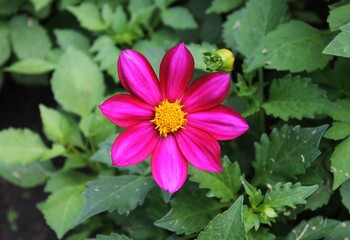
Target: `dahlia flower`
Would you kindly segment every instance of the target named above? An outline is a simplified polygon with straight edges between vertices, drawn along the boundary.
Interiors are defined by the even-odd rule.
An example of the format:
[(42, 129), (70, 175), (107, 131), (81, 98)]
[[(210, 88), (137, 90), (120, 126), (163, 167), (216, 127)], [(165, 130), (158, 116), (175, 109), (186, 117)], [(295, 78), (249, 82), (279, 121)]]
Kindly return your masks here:
[(183, 42), (168, 51), (163, 58), (160, 66), (159, 81), (148, 60), (139, 52), (132, 50), (125, 50), (120, 54), (117, 66), (118, 75), (122, 85), (129, 93), (112, 96), (99, 106), (100, 110), (110, 121), (126, 129), (117, 137), (112, 146), (111, 155), (113, 165), (121, 167), (137, 164), (151, 155), (151, 167), (153, 178), (160, 187), (171, 194), (177, 191), (184, 183), (187, 177), (188, 167), (188, 162), (198, 169), (213, 172), (222, 172), (220, 153), (220, 146), (217, 140), (227, 140), (235, 138), (247, 131), (249, 127), (244, 119), (233, 109), (220, 104), (228, 94), (230, 82), (230, 74), (216, 72), (205, 75), (190, 83), (194, 69), (194, 59)]

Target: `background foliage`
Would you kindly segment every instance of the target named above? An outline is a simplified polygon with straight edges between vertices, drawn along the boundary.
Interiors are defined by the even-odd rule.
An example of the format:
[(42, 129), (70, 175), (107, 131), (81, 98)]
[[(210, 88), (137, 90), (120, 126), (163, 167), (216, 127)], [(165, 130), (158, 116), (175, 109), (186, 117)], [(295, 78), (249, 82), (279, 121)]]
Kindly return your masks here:
[[(0, 87), (3, 81), (13, 81), (30, 87), (34, 85), (49, 85), (57, 103), (55, 108), (39, 105), (44, 136), (28, 128), (22, 129), (9, 127), (0, 131), (0, 176), (13, 184), (26, 188), (42, 185), (48, 198), (37, 204), (47, 223), (55, 232), (58, 239), (77, 240), (87, 238), (101, 240), (154, 239), (283, 239), (287, 240), (346, 239), (350, 238), (350, 174), (350, 1), (282, 0), (189, 0), (185, 1), (169, 0), (29, 0), (0, 0)], [(190, 167), (190, 175), (184, 187), (172, 196), (160, 190), (151, 178), (148, 161), (132, 167), (120, 168), (112, 166), (109, 153), (113, 140), (121, 130), (103, 117), (96, 106), (109, 96), (123, 91), (115, 70), (116, 61), (120, 52), (126, 48), (136, 49), (146, 56), (157, 72), (162, 57), (167, 50), (179, 42), (185, 42), (195, 59), (195, 76), (204, 75), (206, 67), (203, 61), (203, 53), (227, 47), (235, 52), (236, 62), (232, 77), (232, 89), (224, 103), (236, 109), (249, 121), (250, 131), (238, 140), (221, 142), (223, 174), (203, 172)]]

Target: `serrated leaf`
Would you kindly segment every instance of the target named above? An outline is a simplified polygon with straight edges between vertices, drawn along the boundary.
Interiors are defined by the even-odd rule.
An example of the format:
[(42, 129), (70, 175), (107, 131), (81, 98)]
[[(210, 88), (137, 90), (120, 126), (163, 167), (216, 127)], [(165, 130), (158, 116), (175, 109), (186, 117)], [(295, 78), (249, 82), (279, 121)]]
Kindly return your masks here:
[(84, 191), (83, 195), (86, 200), (86, 203), (76, 222), (80, 223), (92, 216), (93, 216), (101, 212), (117, 210), (120, 214), (125, 213), (134, 209), (139, 205), (142, 205), (148, 192), (154, 185), (153, 181), (151, 177), (147, 177), (132, 175), (123, 175), (119, 176), (101, 176), (94, 181), (88, 183), (88, 188)]
[(291, 21), (287, 23), (279, 25), (276, 29), (268, 33), (265, 38), (261, 41), (252, 54), (252, 58), (249, 61), (247, 70), (252, 71), (263, 66), (268, 69), (285, 70), (292, 72), (297, 72), (306, 71), (310, 72), (317, 69), (321, 69), (326, 66), (331, 57), (326, 55), (322, 54), (323, 49), (327, 46), (327, 41), (320, 31), (301, 21)]
[[(350, 57), (350, 23), (348, 23), (348, 24), (341, 27), (340, 26), (341, 31), (326, 47), (323, 51), (322, 53), (332, 55), (344, 57)], [(349, 10), (350, 12), (350, 8), (349, 6)]]
[(326, 240), (337, 240), (342, 239), (346, 240), (350, 235), (350, 221), (345, 221), (340, 223), (339, 222), (338, 226), (337, 226), (331, 231), (329, 235), (324, 238)]
[(187, 8), (181, 7), (172, 7), (161, 12), (161, 17), (164, 24), (165, 25), (171, 27), (175, 29), (193, 29), (197, 27), (198, 26), (194, 19), (193, 15), (190, 12)]
[(265, 36), (267, 35), (267, 33), (277, 28), (277, 26), (286, 21), (286, 13), (287, 7), (286, 0), (251, 0), (247, 2), (246, 7), (242, 11), (241, 15), (239, 19), (239, 25), (235, 29), (231, 29), (231, 31), (234, 31), (234, 37), (237, 44), (237, 48), (242, 54), (246, 56), (250, 56), (254, 50)]
[(307, 186), (303, 186), (299, 183), (292, 185), (292, 183), (288, 183), (282, 184), (283, 183), (278, 183), (266, 192), (263, 204), (272, 208), (279, 211), (284, 211), (286, 207), (296, 208), (296, 204), (305, 204), (307, 200), (304, 200), (317, 190), (318, 185)]
[(333, 122), (333, 124), (331, 128), (327, 130), (327, 131), (324, 136), (326, 138), (336, 140), (341, 140), (349, 136), (350, 136), (350, 122)]
[(0, 154), (1, 162), (5, 164), (25, 164), (39, 160), (40, 158), (48, 149), (44, 144), (41, 139), (39, 135), (28, 129), (20, 129), (11, 128), (0, 131)]
[(38, 12), (50, 4), (53, 0), (30, 0), (30, 1), (34, 6), (35, 12)]
[(350, 99), (339, 99), (334, 103), (336, 104), (340, 107), (339, 108), (329, 109), (327, 113), (327, 114), (335, 120), (338, 121), (342, 121), (350, 123)]
[(334, 175), (333, 190), (337, 189), (342, 183), (350, 177), (350, 137), (348, 137), (336, 147), (331, 157), (332, 166), (331, 169)]
[(32, 18), (27, 17), (22, 15), (18, 15), (11, 19), (10, 24), (10, 36), (13, 49), (19, 59), (32, 58), (44, 58), (47, 53), (51, 48), (51, 43), (45, 29), (40, 25)]
[(200, 193), (191, 191), (193, 192), (184, 192), (176, 195), (176, 197), (171, 200), (171, 204), (172, 208), (164, 217), (156, 221), (155, 224), (156, 226), (181, 234), (183, 233), (188, 234), (194, 233), (199, 231), (205, 227), (213, 216), (217, 214), (222, 206), (214, 200), (210, 198), (207, 198)]
[(264, 198), (262, 194), (260, 189), (258, 189), (253, 186), (247, 181), (246, 181), (244, 177), (241, 177), (242, 183), (243, 186), (245, 191), (249, 197), (249, 201), (251, 205), (255, 208), (259, 206), (260, 202), (261, 203)]
[(196, 44), (192, 43), (186, 46), (191, 53), (194, 59), (195, 65), (195, 69), (199, 69), (205, 71), (206, 67), (206, 66), (203, 60), (203, 53), (208, 52), (213, 52), (217, 50), (217, 48), (215, 45), (205, 42), (201, 44)]
[(256, 232), (257, 229), (259, 229), (260, 223), (260, 218), (259, 214), (254, 213), (252, 210), (245, 205), (243, 205), (243, 220), (245, 225), (245, 229), (247, 233), (250, 230), (254, 227)]
[(69, 6), (68, 9), (78, 20), (81, 26), (91, 31), (102, 31), (106, 29), (107, 29), (107, 27), (102, 21), (100, 17), (100, 15), (98, 7), (92, 3), (86, 2), (85, 2), (77, 6)]
[(189, 180), (199, 183), (200, 188), (205, 188), (209, 190), (206, 195), (209, 197), (216, 197), (220, 198), (221, 202), (227, 202), (236, 198), (236, 195), (239, 190), (241, 186), (241, 181), (240, 176), (241, 174), (239, 166), (237, 162), (233, 163), (225, 156), (222, 160), (222, 165), (223, 169), (222, 173), (212, 173), (198, 170), (194, 168), (190, 168), (190, 173), (192, 176)]
[(65, 234), (68, 231), (76, 226), (75, 221), (84, 205), (84, 199), (81, 195), (84, 189), (85, 185), (77, 185), (79, 186), (66, 187), (56, 191), (52, 194), (47, 199), (40, 208), (41, 211), (44, 215), (46, 222), (55, 232), (58, 238), (61, 239)]
[(301, 119), (305, 117), (308, 118), (313, 118), (315, 114), (321, 114), (331, 108), (332, 104), (326, 97), (326, 92), (318, 87), (316, 84), (312, 84), (310, 79), (297, 76), (293, 77), (288, 75), (283, 78), (274, 80), (270, 88), (269, 97), (268, 101), (262, 105), (267, 114), (279, 117), (285, 121), (291, 118)]
[(339, 221), (331, 219), (324, 218), (320, 216), (318, 216), (306, 221), (305, 220), (301, 222), (288, 234), (284, 240), (293, 240), (297, 239), (302, 240), (313, 240), (324, 239), (339, 223)]
[(328, 126), (324, 125), (313, 128), (300, 128), (300, 126), (291, 127), (289, 126), (285, 125), (278, 130), (274, 129), (270, 135), (270, 139), (265, 133), (261, 138), (260, 143), (255, 143), (256, 161), (252, 163), (255, 170), (255, 176), (253, 180), (257, 185), (270, 184), (274, 184), (278, 182), (293, 181), (295, 176), (301, 174), (305, 173), (305, 169), (309, 167), (314, 160), (319, 156), (320, 151), (317, 149), (321, 138)]
[(243, 3), (243, 0), (215, 0), (213, 1), (212, 1), (210, 6), (206, 11), (207, 14), (214, 13), (223, 13), (228, 12), (233, 9), (237, 8), (239, 6)]
[(91, 59), (81, 52), (73, 48), (68, 48), (66, 52), (62, 55), (51, 80), (53, 93), (56, 100), (67, 111), (83, 116), (88, 115), (93, 108), (102, 101), (105, 88), (103, 81), (103, 76)]
[(350, 213), (350, 181), (346, 181), (341, 185), (340, 190), (340, 192), (342, 200), (343, 205), (347, 208)]
[(55, 69), (55, 64), (45, 60), (40, 59), (26, 58), (27, 59), (20, 60), (5, 68), (4, 69), (5, 71), (17, 73), (22, 74), (34, 75), (47, 73)]
[(350, 22), (350, 14), (349, 16), (350, 8), (350, 4), (346, 4), (335, 8), (331, 10), (329, 15), (327, 19), (327, 21), (332, 32), (333, 31), (338, 30), (341, 26), (349, 22)]
[(11, 51), (9, 39), (9, 33), (7, 29), (3, 28), (0, 27), (0, 50), (1, 48), (0, 55), (0, 65), (1, 65), (10, 57)]
[(65, 50), (69, 47), (73, 47), (82, 51), (87, 52), (88, 52), (90, 45), (89, 39), (86, 37), (81, 33), (77, 31), (69, 29), (55, 29), (54, 32), (58, 44), (61, 48)]
[(92, 239), (88, 239), (91, 240), (131, 240), (133, 239), (126, 237), (128, 236), (123, 235), (115, 234), (117, 233), (113, 233), (110, 235), (97, 235), (96, 238)]
[(216, 216), (208, 225), (198, 236), (198, 240), (214, 239), (227, 240), (233, 240), (231, 239), (240, 240), (246, 240), (247, 238), (244, 224), (243, 219), (243, 212), (242, 208), (243, 204), (243, 197), (239, 197), (236, 201), (230, 208), (223, 213)]

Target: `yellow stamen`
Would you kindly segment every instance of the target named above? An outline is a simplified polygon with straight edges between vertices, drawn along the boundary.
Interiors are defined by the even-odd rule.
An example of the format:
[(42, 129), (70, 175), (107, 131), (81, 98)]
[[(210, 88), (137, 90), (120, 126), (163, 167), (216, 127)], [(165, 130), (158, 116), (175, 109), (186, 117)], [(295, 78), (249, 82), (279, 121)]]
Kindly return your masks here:
[(158, 106), (155, 107), (155, 116), (153, 120), (150, 121), (156, 125), (155, 129), (157, 129), (162, 136), (167, 137), (168, 133), (175, 132), (180, 128), (184, 129), (184, 125), (187, 123), (187, 119), (185, 119), (185, 115), (188, 113), (183, 112), (182, 109), (183, 105), (180, 105), (178, 100), (177, 99), (174, 103), (170, 103), (166, 98), (166, 100), (161, 102)]

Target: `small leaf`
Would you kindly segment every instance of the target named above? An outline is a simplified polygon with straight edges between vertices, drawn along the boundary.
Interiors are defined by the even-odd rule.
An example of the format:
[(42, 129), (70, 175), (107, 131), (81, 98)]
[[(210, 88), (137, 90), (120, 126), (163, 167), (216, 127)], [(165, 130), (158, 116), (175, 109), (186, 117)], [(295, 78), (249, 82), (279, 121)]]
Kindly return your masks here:
[(342, 183), (350, 177), (350, 137), (346, 139), (337, 146), (331, 157), (332, 166), (331, 169), (334, 175), (333, 190), (337, 189)]
[(313, 118), (315, 113), (321, 114), (333, 106), (326, 96), (326, 92), (322, 90), (316, 85), (311, 83), (311, 80), (307, 78), (302, 78), (299, 76), (292, 77), (290, 74), (281, 79), (274, 80), (270, 88), (269, 99), (262, 106), (267, 114), (279, 117), (285, 121), (291, 118), (301, 119), (305, 117), (308, 118)]
[(30, 0), (30, 1), (34, 6), (35, 12), (38, 12), (50, 4), (53, 0)]
[(19, 129), (9, 128), (0, 132), (0, 150), (1, 162), (5, 164), (25, 164), (39, 160), (40, 158), (48, 149), (44, 144), (41, 139), (39, 135), (35, 133), (28, 129)]
[(338, 121), (342, 121), (350, 123), (350, 99), (339, 99), (334, 103), (336, 104), (340, 107), (339, 108), (329, 109), (327, 113), (327, 114), (335, 120)]
[(208, 225), (198, 236), (198, 240), (214, 239), (227, 240), (233, 240), (231, 239), (240, 240), (246, 240), (247, 238), (244, 224), (243, 219), (243, 210), (242, 206), (243, 202), (243, 197), (239, 197), (236, 201), (230, 208), (221, 214), (217, 215)]
[(96, 238), (92, 239), (89, 240), (131, 240), (133, 239), (126, 237), (128, 236), (123, 235), (115, 234), (117, 233), (112, 233), (112, 234), (108, 236), (109, 235), (97, 235)]
[(165, 25), (171, 27), (175, 29), (193, 29), (197, 27), (198, 26), (194, 19), (192, 14), (191, 14), (187, 8), (181, 7), (172, 7), (161, 12), (161, 17), (164, 24)]
[(7, 29), (0, 27), (0, 49), (1, 47), (0, 56), (0, 65), (1, 65), (10, 57), (11, 51), (9, 39), (9, 33)]
[(99, 10), (97, 6), (93, 4), (88, 2), (85, 2), (78, 6), (69, 6), (68, 9), (78, 20), (79, 21), (81, 26), (91, 31), (102, 31), (108, 28), (107, 27), (101, 20)]
[(64, 109), (70, 112), (75, 113), (81, 116), (85, 116), (89, 114), (91, 110), (95, 107), (102, 101), (105, 88), (103, 81), (103, 76), (91, 59), (81, 52), (73, 48), (68, 48), (66, 52), (62, 55), (51, 80), (53, 93), (56, 100)]
[(194, 168), (190, 168), (190, 173), (192, 176), (189, 180), (199, 183), (200, 188), (205, 188), (210, 190), (207, 194), (208, 197), (217, 197), (221, 199), (221, 202), (227, 202), (236, 198), (236, 195), (239, 190), (241, 186), (241, 182), (240, 177), (241, 174), (239, 166), (236, 161), (233, 165), (229, 159), (225, 156), (222, 161), (223, 170), (222, 173), (212, 173), (198, 170)]
[(212, 1), (210, 6), (206, 11), (207, 14), (214, 13), (223, 13), (231, 11), (231, 10), (236, 8), (242, 4), (243, 2), (243, 0), (215, 0), (213, 1)]
[(61, 48), (65, 50), (69, 47), (73, 47), (79, 50), (86, 52), (88, 52), (90, 44), (89, 39), (86, 37), (81, 33), (80, 32), (69, 29), (55, 29), (54, 32), (58, 44)]
[(216, 215), (219, 211), (222, 206), (212, 199), (204, 197), (200, 192), (185, 192), (181, 194), (177, 194), (175, 198), (171, 200), (171, 204), (172, 208), (164, 217), (156, 221), (155, 225), (159, 227), (164, 228), (170, 231), (176, 232), (178, 234), (183, 234), (181, 233), (189, 234), (197, 232), (204, 228), (209, 222), (212, 217)]
[(84, 200), (81, 195), (84, 189), (85, 185), (77, 185), (79, 186), (66, 187), (56, 191), (52, 194), (47, 199), (40, 208), (44, 216), (47, 223), (55, 232), (58, 238), (61, 239), (65, 234), (68, 231), (76, 226), (75, 219), (78, 217), (81, 210), (84, 205)]
[(333, 122), (333, 124), (331, 128), (325, 133), (324, 137), (330, 139), (337, 140), (341, 140), (349, 136), (350, 136), (350, 122)]
[(242, 183), (243, 186), (245, 191), (249, 197), (249, 201), (253, 208), (254, 206), (254, 208), (258, 207), (263, 200), (264, 198), (262, 194), (260, 189), (258, 189), (253, 186), (248, 182), (244, 179), (246, 178), (241, 177)]
[(348, 23), (348, 24), (341, 27), (340, 26), (341, 31), (326, 47), (323, 51), (322, 53), (332, 55), (344, 57), (350, 57), (350, 23)]
[(21, 74), (34, 75), (42, 74), (50, 72), (55, 69), (55, 64), (41, 59), (36, 59), (26, 58), (28, 59), (21, 60), (16, 62), (9, 66), (3, 69), (5, 70), (5, 71), (17, 73)]
[(83, 195), (86, 200), (86, 203), (76, 222), (80, 223), (92, 216), (93, 216), (101, 212), (107, 211), (111, 212), (116, 209), (120, 214), (125, 213), (134, 209), (139, 205), (142, 205), (148, 192), (154, 185), (151, 177), (147, 177), (132, 175), (122, 175), (120, 176), (101, 176), (94, 181), (88, 183), (88, 188), (84, 191)]
[(290, 22), (280, 25), (274, 30), (268, 33), (266, 37), (261, 41), (252, 54), (252, 57), (249, 61), (247, 70), (252, 71), (263, 66), (268, 69), (285, 70), (292, 72), (298, 72), (305, 71), (310, 72), (315, 70), (324, 68), (332, 57), (321, 53), (327, 44), (327, 40), (323, 34), (318, 30), (303, 22), (299, 21), (290, 21)]
[(350, 181), (346, 181), (341, 185), (340, 189), (340, 193), (342, 198), (342, 202), (344, 205), (348, 210), (350, 213)]
[(213, 52), (217, 50), (217, 48), (215, 45), (207, 43), (208, 42), (204, 42), (201, 44), (196, 44), (192, 43), (186, 46), (191, 53), (194, 59), (195, 65), (195, 69), (197, 69), (205, 71), (206, 69), (206, 65), (203, 60), (203, 53), (208, 52)]
[(340, 27), (349, 22), (350, 22), (350, 17), (349, 13), (350, 9), (350, 4), (346, 4), (335, 8), (331, 10), (329, 15), (327, 19), (327, 21), (332, 32), (333, 31), (339, 30)]

